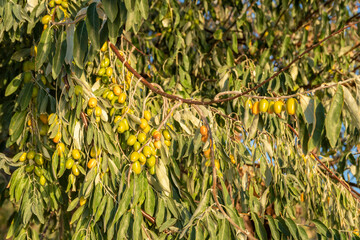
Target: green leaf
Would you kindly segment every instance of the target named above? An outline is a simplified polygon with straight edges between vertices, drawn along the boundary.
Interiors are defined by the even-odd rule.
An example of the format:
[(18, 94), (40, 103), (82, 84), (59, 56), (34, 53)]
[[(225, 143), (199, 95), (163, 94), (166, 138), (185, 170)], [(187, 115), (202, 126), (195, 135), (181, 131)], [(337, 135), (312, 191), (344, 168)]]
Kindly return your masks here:
[(312, 221), (316, 226), (318, 234), (319, 233), (326, 237), (328, 237), (329, 232), (330, 233), (328, 229), (321, 221), (317, 220), (312, 220)]
[(191, 218), (187, 224), (183, 229), (180, 235), (180, 238), (182, 238), (186, 232), (188, 228), (192, 225), (193, 221), (201, 214), (202, 214), (207, 207), (209, 203), (210, 197), (210, 190), (208, 190), (205, 195), (200, 202), (197, 208), (193, 214)]
[(344, 100), (343, 93), (343, 89), (341, 85), (338, 85), (337, 90), (331, 101), (330, 109), (329, 110), (326, 116), (325, 121), (326, 135), (329, 141), (331, 146), (334, 148), (339, 138), (339, 136), (341, 128), (341, 123), (340, 119), (341, 113), (343, 106)]
[(5, 92), (5, 96), (8, 96), (12, 94), (17, 90), (20, 85), (22, 81), (22, 73), (21, 73), (15, 77), (8, 85)]
[(97, 209), (94, 219), (94, 223), (95, 223), (99, 220), (105, 209), (107, 201), (107, 198), (109, 198), (109, 196), (104, 196), (101, 201), (97, 208)]
[(113, 222), (113, 224), (117, 222), (120, 218), (126, 211), (130, 203), (132, 195), (132, 189), (133, 184), (132, 183), (130, 188), (129, 186), (123, 194), (123, 196), (120, 201), (118, 205), (118, 206)]
[(228, 221), (226, 220), (228, 219), (223, 219), (218, 221), (222, 222), (221, 223), (218, 235), (217, 234), (217, 239), (231, 239), (231, 234)]
[(30, 48), (25, 48), (27, 49), (21, 49), (17, 51), (12, 55), (11, 60), (18, 61), (16, 62), (21, 62), (25, 60), (30, 54), (31, 51)]
[(267, 234), (264, 226), (260, 220), (257, 214), (252, 212), (251, 213), (251, 218), (254, 222), (255, 227), (257, 235), (259, 238), (259, 239), (263, 240), (267, 240)]
[(295, 223), (292, 219), (288, 218), (287, 219), (286, 217), (285, 222), (289, 229), (291, 234), (294, 238), (294, 239), (298, 239), (299, 238), (298, 236), (297, 227)]
[(214, 33), (213, 35), (214, 39), (219, 40), (221, 40), (223, 35), (223, 31), (221, 29), (217, 29)]
[(149, 11), (149, 7), (148, 0), (140, 0), (139, 7), (141, 13), (143, 18), (146, 19), (148, 18)]
[(70, 223), (71, 224), (75, 223), (79, 218), (83, 212), (85, 207), (85, 205), (81, 206), (74, 212), (74, 213), (71, 218)]
[(71, 211), (77, 206), (79, 202), (79, 198), (78, 197), (74, 199), (73, 199), (68, 206), (67, 211)]
[(276, 219), (274, 219), (270, 216), (268, 215), (265, 217), (267, 217), (269, 225), (271, 232), (271, 236), (276, 240), (280, 240), (280, 235), (278, 230), (277, 229), (276, 222), (275, 224)]
[(159, 231), (161, 232), (165, 230), (174, 225), (177, 221), (177, 219), (175, 218), (171, 218), (169, 219), (160, 226)]
[(52, 60), (52, 76), (55, 80), (57, 78), (61, 71), (61, 69), (65, 59), (67, 47), (66, 38), (66, 33), (64, 30), (57, 41), (55, 51), (55, 55)]
[(130, 224), (130, 219), (132, 214), (129, 212), (128, 211), (122, 218), (119, 224), (119, 227), (117, 237), (119, 239), (121, 239), (127, 236), (127, 232)]
[(114, 22), (117, 16), (118, 12), (118, 1), (116, 0), (103, 0), (102, 3), (104, 7), (104, 10), (106, 15), (112, 23), (113, 22)]
[(142, 239), (141, 235), (140, 237), (141, 230), (142, 218), (142, 214), (139, 206), (136, 206), (134, 210), (134, 221), (132, 230), (133, 234), (132, 239), (136, 240), (138, 239)]
[(302, 226), (298, 225), (297, 228), (298, 226), (298, 230), (299, 236), (300, 236), (302, 240), (306, 240), (310, 239), (308, 237), (308, 235), (306, 231)]
[(324, 126), (325, 114), (325, 110), (321, 102), (319, 102), (316, 98), (315, 104), (316, 106), (314, 114), (315, 114), (315, 122), (316, 123), (312, 124), (312, 129), (310, 129), (311, 133), (311, 138), (309, 139), (308, 146), (308, 151), (312, 151), (314, 148), (319, 147), (320, 143), (322, 139), (322, 134)]
[(84, 21), (80, 21), (80, 22), (77, 26), (74, 35), (74, 43), (73, 54), (76, 65), (82, 69), (84, 66), (85, 59), (88, 49), (88, 35), (86, 25)]
[(18, 102), (20, 105), (21, 111), (24, 111), (28, 106), (30, 102), (32, 95), (33, 87), (33, 83), (29, 82), (30, 83), (26, 83), (22, 89), (19, 95), (17, 103)]
[(37, 50), (37, 54), (35, 60), (35, 69), (36, 71), (39, 70), (46, 60), (52, 48), (51, 46), (53, 35), (53, 30), (50, 26), (49, 28), (45, 29), (42, 34), (40, 40)]
[(92, 44), (92, 46), (96, 52), (99, 48), (100, 50), (100, 33), (99, 35), (100, 27), (100, 20), (97, 11), (97, 4), (96, 2), (92, 2), (94, 3), (90, 4), (87, 10), (87, 14), (86, 21), (87, 31), (89, 35), (89, 38)]

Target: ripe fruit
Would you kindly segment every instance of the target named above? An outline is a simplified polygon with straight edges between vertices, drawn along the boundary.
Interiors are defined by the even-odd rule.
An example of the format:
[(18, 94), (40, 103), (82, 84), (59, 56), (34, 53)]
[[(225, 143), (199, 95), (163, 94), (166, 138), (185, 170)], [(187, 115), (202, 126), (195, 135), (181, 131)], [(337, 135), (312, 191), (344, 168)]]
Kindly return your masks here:
[(94, 167), (97, 163), (96, 159), (93, 158), (89, 160), (87, 164), (87, 167), (90, 169)]
[(259, 114), (260, 111), (259, 106), (259, 102), (255, 102), (252, 108), (252, 113), (255, 115)]
[(118, 128), (117, 129), (118, 133), (124, 133), (126, 131), (126, 127), (124, 122), (121, 121), (119, 124)]
[(137, 140), (133, 146), (134, 150), (134, 151), (138, 151), (140, 149), (141, 145)]
[(48, 118), (46, 114), (40, 114), (40, 118), (39, 116), (40, 121), (44, 124), (48, 124)]
[(44, 160), (42, 155), (40, 154), (36, 154), (35, 159), (36, 164), (39, 165), (43, 165), (44, 164)]
[(143, 118), (141, 120), (141, 124), (139, 125), (141, 129), (145, 129), (148, 125), (147, 120)]
[(126, 101), (126, 94), (125, 93), (121, 93), (118, 98), (118, 102), (122, 104), (123, 103)]
[(80, 206), (83, 206), (86, 202), (87, 200), (82, 196), (81, 195), (79, 202)]
[(139, 133), (137, 137), (139, 143), (141, 143), (141, 144), (145, 142), (146, 140), (146, 134), (142, 133)]
[(107, 95), (107, 99), (110, 101), (112, 101), (115, 95), (114, 94), (111, 90)]
[(125, 118), (123, 119), (122, 120), (123, 124), (124, 123), (126, 131), (127, 130), (129, 130), (129, 124), (127, 119)]
[(233, 164), (236, 164), (236, 161), (233, 155), (230, 155), (230, 159)]
[(154, 166), (150, 168), (149, 169), (149, 173), (152, 175), (156, 174), (155, 173), (155, 166)]
[(91, 98), (90, 98), (88, 102), (88, 106), (91, 108), (95, 108), (97, 105), (97, 99), (93, 97)]
[(75, 163), (72, 167), (72, 171), (73, 175), (77, 176), (81, 173), (80, 172), (76, 164)]
[(55, 0), (55, 3), (59, 5), (62, 3), (62, 0)]
[(274, 101), (270, 101), (268, 109), (267, 113), (268, 112), (270, 114), (274, 113)]
[(160, 149), (161, 147), (161, 141), (154, 141), (154, 145), (156, 149)]
[(248, 107), (246, 108), (252, 109), (253, 105), (251, 100), (249, 98), (245, 103), (245, 108)]
[(70, 159), (67, 159), (66, 164), (65, 162), (66, 169), (71, 169), (74, 164), (74, 160), (72, 158), (68, 158)]
[(102, 113), (102, 109), (101, 108), (97, 106), (96, 108), (95, 106), (95, 115), (96, 117), (100, 117)]
[(204, 153), (205, 158), (208, 158), (206, 159), (210, 158), (211, 150), (210, 148), (206, 150), (205, 149), (203, 153)]
[(107, 43), (106, 41), (101, 48), (100, 50), (103, 52), (107, 51), (108, 48)]
[(80, 85), (76, 85), (75, 88), (75, 93), (78, 97), (78, 95), (82, 95), (83, 91), (82, 87)]
[(150, 156), (152, 153), (151, 147), (149, 146), (145, 146), (142, 151), (143, 153), (146, 157), (150, 157)]
[(262, 99), (259, 104), (259, 110), (262, 112), (266, 112), (268, 109), (269, 104), (267, 100), (266, 99)]
[(148, 110), (144, 111), (144, 117), (148, 122), (151, 118), (151, 114), (150, 111), (146, 111)]
[(127, 145), (130, 146), (134, 145), (136, 141), (136, 136), (134, 135), (130, 135), (128, 139), (127, 140)]
[(147, 166), (150, 168), (154, 166), (155, 166), (156, 162), (156, 158), (153, 156), (152, 156), (148, 158), (146, 162)]
[(171, 136), (168, 130), (166, 130), (166, 129), (162, 131), (162, 133), (165, 139), (167, 140), (171, 140)]
[(98, 123), (102, 120), (101, 119), (100, 117), (96, 117), (95, 119), (97, 124)]
[(165, 145), (169, 147), (171, 146), (171, 141), (169, 140), (164, 140)]
[(133, 152), (132, 152), (130, 156), (130, 160), (133, 162), (136, 162), (139, 158), (139, 153), (135, 151)]
[(143, 128), (144, 133), (146, 133), (147, 134), (151, 129), (150, 125), (148, 125), (144, 130)]
[(100, 155), (101, 151), (100, 149), (97, 149), (97, 152), (96, 152), (94, 147), (92, 147), (90, 152), (90, 156), (93, 158), (94, 158)]
[(65, 151), (65, 147), (64, 143), (58, 143), (56, 147), (57, 150), (59, 155), (62, 156), (63, 152)]
[(294, 115), (296, 111), (296, 100), (293, 98), (291, 98), (287, 100), (286, 105), (286, 110), (289, 115)]
[(109, 78), (112, 74), (113, 72), (113, 69), (110, 67), (109, 66), (106, 70), (106, 74)]
[(34, 159), (35, 155), (35, 152), (33, 151), (29, 151), (27, 154), (27, 159), (32, 160), (30, 159)]
[(54, 0), (51, 0), (48, 4), (49, 7), (52, 8), (56, 5), (55, 4)]
[(81, 155), (79, 150), (77, 149), (73, 149), (72, 151), (72, 155), (73, 159), (77, 160), (81, 158)]
[(208, 131), (207, 127), (204, 125), (203, 124), (200, 128), (200, 132), (202, 136), (203, 136), (207, 135)]
[(46, 179), (42, 174), (39, 181), (42, 186), (44, 186), (46, 182)]
[(220, 165), (219, 160), (215, 159), (214, 161), (215, 167), (218, 171), (220, 169)]
[(114, 85), (113, 92), (116, 96), (119, 96), (121, 93), (121, 89), (117, 84), (115, 87)]
[(201, 138), (202, 143), (203, 142), (206, 142), (208, 138), (208, 135), (203, 135)]
[(23, 153), (22, 153), (19, 159), (20, 162), (24, 162), (25, 161), (27, 157), (27, 153), (25, 152)]
[(133, 163), (132, 166), (132, 171), (136, 174), (140, 174), (141, 172), (141, 165), (139, 161), (137, 161)]
[(159, 131), (155, 130), (152, 135), (155, 141), (159, 141), (161, 138), (161, 133)]
[(46, 15), (42, 17), (41, 21), (43, 25), (47, 25), (51, 20), (52, 19), (51, 16), (47, 15)]
[(276, 114), (280, 114), (282, 111), (283, 106), (283, 102), (281, 101), (276, 101), (274, 104), (274, 111)]
[(140, 161), (141, 165), (144, 165), (145, 164), (147, 159), (146, 158), (144, 154), (143, 153), (139, 153), (139, 163)]
[(97, 74), (98, 76), (102, 76), (105, 75), (106, 71), (106, 69), (102, 67), (103, 68), (100, 68)]
[(58, 143), (60, 141), (61, 137), (62, 136), (60, 131), (59, 130), (53, 139), (53, 142), (56, 143)]

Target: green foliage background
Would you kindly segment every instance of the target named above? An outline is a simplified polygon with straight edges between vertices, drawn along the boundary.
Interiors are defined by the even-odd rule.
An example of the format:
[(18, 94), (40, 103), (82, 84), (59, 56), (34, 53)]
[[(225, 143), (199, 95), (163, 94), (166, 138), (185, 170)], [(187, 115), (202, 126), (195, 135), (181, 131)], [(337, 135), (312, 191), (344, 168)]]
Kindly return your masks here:
[[(0, 203), (8, 205), (10, 200), (15, 210), (8, 224), (7, 236), (16, 239), (59, 239), (122, 239), (181, 239), (224, 239), (253, 237), (257, 239), (308, 239), (312, 229), (319, 239), (358, 239), (360, 162), (358, 150), (360, 125), (359, 60), (359, 1), (300, 1), (173, 1), (123, 0), (83, 1), (68, 0), (67, 16), (58, 6), (48, 27), (44, 30), (40, 19), (51, 12), (47, 1), (0, 0), (0, 122), (0, 170)], [(100, 62), (108, 53), (117, 83), (126, 85), (128, 71), (112, 52), (100, 52), (100, 48), (108, 40), (116, 46), (135, 70), (165, 92), (185, 98), (204, 101), (231, 96), (251, 89), (281, 70), (279, 75), (262, 86), (233, 100), (199, 107), (211, 127), (215, 148), (215, 158), (221, 162), (217, 173), (217, 198), (227, 214), (240, 229), (231, 224), (214, 200), (212, 167), (207, 165), (203, 153), (210, 145), (202, 143), (199, 128), (203, 124), (201, 117), (192, 104), (184, 104), (174, 109), (175, 102), (151, 92), (132, 75), (127, 94), (127, 104), (135, 113), (125, 115), (133, 132), (137, 131), (137, 123), (146, 109), (152, 112), (151, 126), (157, 128), (167, 115), (169, 109), (175, 110), (165, 125), (172, 135), (172, 144), (168, 149), (163, 145), (158, 154), (155, 175), (150, 175), (145, 167), (140, 175), (131, 174), (130, 150), (125, 146), (126, 136), (116, 133), (117, 126), (110, 112), (112, 104), (101, 96), (108, 86), (95, 81)], [(262, 97), (286, 100), (293, 93), (298, 102), (296, 115), (254, 114), (243, 104), (249, 98), (255, 100)], [(47, 181), (43, 187), (36, 175), (24, 172), (27, 162), (18, 161), (22, 152), (33, 149), (43, 154), (46, 162), (41, 170)], [(81, 149), (84, 162), (79, 163), (80, 175), (73, 184), (68, 182), (70, 172), (63, 167), (67, 154), (74, 148)], [(86, 112), (87, 99), (95, 95), (104, 113), (99, 124), (93, 115), (87, 117), (88, 129), (80, 116)], [(40, 135), (39, 114), (57, 113), (59, 123), (52, 117), (46, 136)], [(102, 163), (90, 170), (86, 168), (92, 146), (102, 149)], [(60, 132), (66, 147), (65, 157), (60, 157), (51, 139)], [(24, 61), (36, 61), (31, 81), (24, 84)], [(74, 94), (75, 85), (82, 86), (84, 93), (81, 97)], [(347, 185), (343, 186), (324, 166), (328, 168)], [(86, 205), (78, 206), (80, 196), (87, 198)], [(34, 44), (37, 48), (36, 58), (29, 55)], [(114, 106), (119, 115), (124, 106), (119, 104)], [(38, 96), (32, 97), (33, 88), (39, 89)], [(30, 128), (27, 124), (28, 119), (34, 123)], [(236, 164), (231, 162), (230, 155), (234, 156)], [(311, 153), (320, 157), (318, 162)]]

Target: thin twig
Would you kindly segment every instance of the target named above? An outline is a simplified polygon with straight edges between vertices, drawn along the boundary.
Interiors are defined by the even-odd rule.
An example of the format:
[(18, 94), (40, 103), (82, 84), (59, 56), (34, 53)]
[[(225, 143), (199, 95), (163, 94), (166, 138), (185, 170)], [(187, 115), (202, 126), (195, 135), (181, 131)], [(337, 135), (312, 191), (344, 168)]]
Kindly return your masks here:
[(251, 235), (245, 231), (233, 221), (225, 211), (221, 205), (218, 200), (217, 189), (217, 171), (215, 167), (214, 147), (214, 141), (212, 136), (212, 132), (208, 122), (206, 118), (203, 114), (201, 110), (197, 105), (193, 105), (193, 106), (198, 113), (202, 119), (203, 123), (207, 125), (206, 126), (208, 130), (210, 141), (211, 156), (212, 166), (212, 174), (213, 180), (212, 191), (213, 197), (217, 206), (219, 209), (223, 214), (228, 221), (237, 229), (242, 233), (248, 236), (249, 239), (256, 239)]
[[(318, 91), (319, 90), (325, 89), (338, 86), (339, 85), (343, 85), (347, 83), (355, 80), (357, 78), (352, 78), (336, 83), (335, 83), (328, 85), (324, 85), (305, 91), (298, 93), (293, 94), (284, 96), (278, 96), (274, 97), (262, 96), (250, 95), (246, 94), (242, 96), (245, 97), (257, 99), (267, 99), (271, 100), (286, 99), (299, 96)], [(224, 91), (226, 92), (222, 92), (216, 95), (214, 99), (218, 99), (221, 96), (231, 94), (240, 94), (243, 92), (239, 91)]]
[(283, 72), (289, 69), (293, 64), (299, 60), (306, 54), (321, 44), (334, 36), (339, 34), (348, 28), (352, 27), (356, 24), (360, 22), (359, 20), (346, 26), (334, 32), (327, 37), (315, 44), (310, 47), (303, 52), (299, 55), (286, 66), (277, 72), (267, 79), (255, 86), (241, 93), (231, 97), (223, 99), (219, 99), (215, 100), (215, 99), (208, 101), (201, 101), (197, 100), (185, 99), (175, 95), (169, 94), (156, 88), (149, 82), (143, 77), (133, 68), (126, 62), (124, 57), (120, 55), (120, 54), (116, 46), (110, 43), (110, 47), (114, 52), (118, 58), (125, 66), (129, 71), (133, 73), (135, 77), (136, 77), (147, 87), (152, 91), (164, 97), (190, 104), (197, 105), (210, 105), (216, 103), (221, 103), (230, 101), (236, 99), (249, 93), (256, 90), (277, 77)]
[(334, 179), (335, 179), (348, 190), (355, 199), (360, 202), (360, 197), (358, 196), (353, 192), (354, 190), (341, 179), (330, 169), (320, 160), (314, 152), (309, 153), (315, 158), (317, 162), (319, 162), (322, 167), (330, 174), (331, 174)]

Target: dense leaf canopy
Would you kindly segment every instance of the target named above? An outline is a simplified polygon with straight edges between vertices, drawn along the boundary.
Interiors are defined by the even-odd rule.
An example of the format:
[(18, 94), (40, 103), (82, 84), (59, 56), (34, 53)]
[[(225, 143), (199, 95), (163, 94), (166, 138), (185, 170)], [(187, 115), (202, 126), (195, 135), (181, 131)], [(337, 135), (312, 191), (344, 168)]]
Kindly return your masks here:
[(109, 0), (0, 0), (0, 194), (0, 205), (12, 203), (13, 214), (4, 218), (9, 219), (6, 233), (0, 237), (18, 239), (234, 239), (313, 239), (358, 239), (360, 220), (360, 90), (359, 64), (360, 5), (358, 1), (248, 0), (189, 1)]

